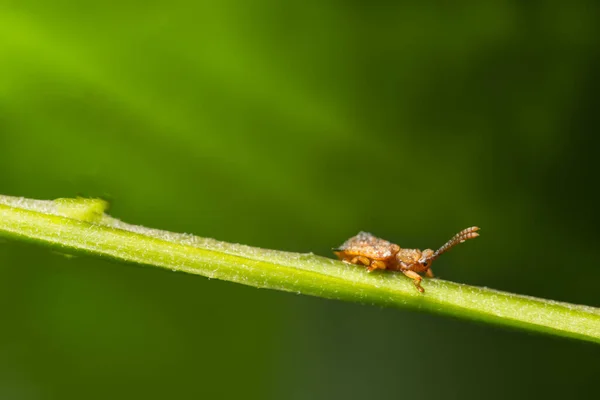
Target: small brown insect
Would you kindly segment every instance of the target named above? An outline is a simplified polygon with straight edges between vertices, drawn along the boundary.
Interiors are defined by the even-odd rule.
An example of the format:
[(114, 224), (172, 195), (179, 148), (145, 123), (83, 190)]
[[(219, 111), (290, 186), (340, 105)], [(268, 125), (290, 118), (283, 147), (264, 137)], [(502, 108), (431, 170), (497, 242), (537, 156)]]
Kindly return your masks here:
[(470, 227), (459, 232), (435, 252), (429, 248), (423, 251), (416, 249), (404, 249), (397, 245), (376, 237), (369, 233), (363, 232), (349, 239), (333, 252), (344, 262), (351, 264), (361, 264), (367, 266), (367, 271), (371, 272), (377, 269), (387, 269), (401, 272), (413, 280), (418, 291), (423, 293), (424, 289), (420, 285), (422, 278), (419, 274), (424, 272), (427, 277), (432, 278), (431, 263), (442, 254), (458, 244), (470, 239), (478, 237), (478, 227)]

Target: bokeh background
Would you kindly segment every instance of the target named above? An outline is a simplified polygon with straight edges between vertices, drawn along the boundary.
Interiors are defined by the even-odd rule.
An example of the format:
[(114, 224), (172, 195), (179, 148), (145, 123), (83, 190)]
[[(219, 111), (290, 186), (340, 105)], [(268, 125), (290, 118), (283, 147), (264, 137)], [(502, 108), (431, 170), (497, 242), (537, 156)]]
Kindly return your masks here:
[[(331, 256), (330, 249), (362, 229), (409, 247), (437, 247), (462, 227), (482, 226), (482, 238), (446, 255), (435, 264), (435, 272), (443, 279), (600, 307), (598, 180), (600, 61), (600, 7), (596, 1), (542, 2), (505, 1), (427, 2), (294, 0), (146, 1), (0, 1), (0, 193), (44, 199), (85, 195), (111, 200), (111, 214), (128, 222), (263, 247)], [(598, 394), (599, 346), (408, 311), (377, 308), (253, 288), (180, 273), (83, 257), (69, 258), (35, 246), (3, 241), (0, 245), (0, 399), (160, 398), (353, 399), (443, 398), (466, 399), (592, 398)]]

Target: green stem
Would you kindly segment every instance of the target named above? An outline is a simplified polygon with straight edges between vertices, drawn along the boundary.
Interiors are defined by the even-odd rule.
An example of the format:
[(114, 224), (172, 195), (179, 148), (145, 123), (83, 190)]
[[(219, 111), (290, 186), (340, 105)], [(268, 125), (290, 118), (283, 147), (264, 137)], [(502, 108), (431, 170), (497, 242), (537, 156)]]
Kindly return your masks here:
[(0, 196), (0, 235), (37, 242), (70, 252), (80, 252), (220, 279), (257, 287), (274, 289), (328, 298), (388, 306), (416, 308), (439, 313), (596, 342), (600, 343), (600, 309), (524, 296), (435, 279), (424, 279), (425, 294), (418, 293), (411, 281), (400, 274), (382, 272), (367, 274), (363, 268), (348, 266), (338, 261), (310, 254), (291, 253), (227, 243), (186, 234), (180, 234), (127, 224), (104, 213), (107, 203), (97, 199), (61, 199), (46, 201)]

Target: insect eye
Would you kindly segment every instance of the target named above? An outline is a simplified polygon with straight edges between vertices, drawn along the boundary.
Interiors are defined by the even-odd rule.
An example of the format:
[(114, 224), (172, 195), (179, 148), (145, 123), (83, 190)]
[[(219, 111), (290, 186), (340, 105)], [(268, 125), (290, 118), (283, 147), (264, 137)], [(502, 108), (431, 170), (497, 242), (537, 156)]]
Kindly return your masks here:
[(422, 265), (424, 266), (428, 266), (428, 262), (423, 262)]

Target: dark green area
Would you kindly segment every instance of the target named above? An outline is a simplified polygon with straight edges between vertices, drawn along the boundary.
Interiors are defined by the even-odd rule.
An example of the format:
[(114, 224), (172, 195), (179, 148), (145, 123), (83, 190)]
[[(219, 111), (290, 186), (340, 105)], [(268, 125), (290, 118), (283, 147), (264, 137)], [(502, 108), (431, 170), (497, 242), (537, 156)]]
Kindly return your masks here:
[[(434, 3), (235, 0), (205, 2), (173, 1), (57, 2), (0, 2), (0, 193), (38, 198), (100, 196), (112, 201), (111, 214), (132, 223), (269, 248), (330, 255), (330, 249), (362, 229), (409, 247), (436, 247), (464, 226), (480, 225), (482, 237), (441, 257), (433, 270), (444, 279), (599, 307), (599, 196), (597, 186), (600, 71), (600, 9), (595, 1)], [(528, 334), (418, 313), (361, 306), (251, 288), (182, 274), (81, 257), (70, 259), (33, 246), (4, 241), (0, 246), (0, 399), (139, 398), (346, 398), (458, 398), (465, 399), (594, 398), (600, 349), (597, 345)]]

